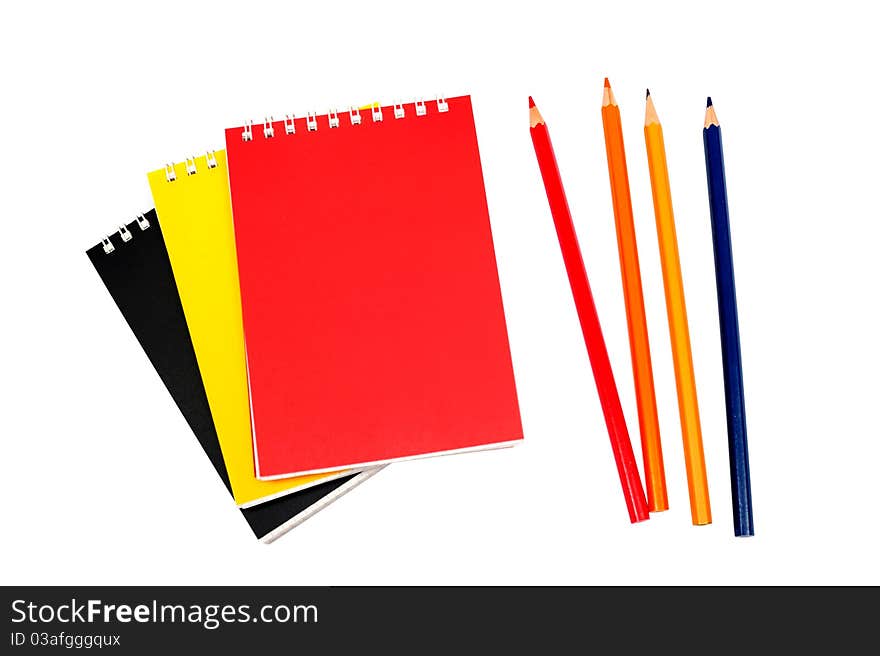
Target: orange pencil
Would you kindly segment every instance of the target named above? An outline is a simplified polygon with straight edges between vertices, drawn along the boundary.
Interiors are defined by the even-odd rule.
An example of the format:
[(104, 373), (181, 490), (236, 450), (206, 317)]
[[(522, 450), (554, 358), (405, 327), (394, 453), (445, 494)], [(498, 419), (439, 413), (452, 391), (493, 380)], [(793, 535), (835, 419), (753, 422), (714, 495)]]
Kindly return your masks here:
[(644, 131), (652, 190), (675, 375), (693, 525), (711, 524), (711, 514), (694, 372), (681, 270), (678, 249), (662, 128), (649, 90), (647, 91)]
[(623, 286), (644, 464), (648, 500), (650, 511), (668, 510), (666, 486), (649, 344), (632, 207), (619, 108), (607, 78), (605, 77), (602, 112), (605, 140)]

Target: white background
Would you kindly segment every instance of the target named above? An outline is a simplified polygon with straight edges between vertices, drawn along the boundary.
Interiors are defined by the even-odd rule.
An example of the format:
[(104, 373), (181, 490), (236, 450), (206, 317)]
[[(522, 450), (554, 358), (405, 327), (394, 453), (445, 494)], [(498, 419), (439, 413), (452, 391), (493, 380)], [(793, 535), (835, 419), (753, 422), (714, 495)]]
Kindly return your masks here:
[[(877, 99), (875, 20), (856, 3), (611, 3), (574, 10), (575, 3), (400, 2), (363, 0), (356, 3), (149, 3), (138, 9), (126, 3), (4, 3), (0, 20), (0, 186), (0, 282), (2, 551), (0, 581), (23, 584), (373, 584), (880, 583), (876, 505), (880, 452), (877, 323)], [(394, 465), (268, 548), (256, 543), (83, 253), (110, 230), (152, 206), (145, 172), (223, 144), (223, 128), (251, 118), (434, 95), (473, 95), (526, 441), (513, 449)], [(621, 106), (646, 300), (671, 509), (641, 525), (629, 525), (591, 373), (528, 132), (527, 95), (533, 94), (551, 130), (634, 443), (640, 457), (625, 318), (600, 115), (603, 76), (609, 76)], [(702, 146), (705, 95), (712, 94), (724, 132), (747, 399), (756, 538), (733, 538), (714, 272)], [(650, 86), (665, 129), (715, 524), (691, 527), (659, 259), (642, 131), (645, 87)], [(339, 162), (339, 181), (358, 174), (356, 162)]]

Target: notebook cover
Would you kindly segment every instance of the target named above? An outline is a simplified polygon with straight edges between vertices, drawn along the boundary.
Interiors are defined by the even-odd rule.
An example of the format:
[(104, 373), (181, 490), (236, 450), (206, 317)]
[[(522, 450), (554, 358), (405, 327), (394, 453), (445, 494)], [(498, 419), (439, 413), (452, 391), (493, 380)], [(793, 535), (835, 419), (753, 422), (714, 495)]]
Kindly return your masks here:
[[(127, 225), (132, 240), (124, 243), (118, 231), (109, 238), (115, 250), (107, 255), (100, 244), (88, 249), (87, 255), (199, 442), (226, 487), (230, 488), (228, 476), (170, 265), (155, 212), (151, 210), (144, 215), (150, 226), (143, 231), (135, 221)], [(265, 541), (271, 541), (313, 514), (373, 474), (375, 470), (336, 479), (241, 511), (256, 536)]]
[(239, 505), (247, 506), (344, 475), (340, 472), (274, 481), (262, 481), (255, 478), (249, 397), (239, 284), (230, 202), (225, 150), (148, 173), (148, 178), (178, 290), (229, 476), (234, 498)]
[(523, 437), (470, 97), (449, 98), (447, 113), (432, 101), (419, 116), (413, 103), (402, 106), (406, 117), (397, 119), (391, 106), (381, 108), (382, 122), (363, 111), (361, 124), (354, 125), (348, 112), (339, 115), (340, 126), (332, 129), (328, 116), (318, 116), (311, 131), (305, 119), (294, 119), (294, 134), (287, 133), (285, 121), (271, 123), (272, 137), (261, 123), (252, 127), (252, 140), (243, 140), (243, 128), (227, 129), (226, 139), (248, 361), (257, 476), (264, 479), (514, 444)]

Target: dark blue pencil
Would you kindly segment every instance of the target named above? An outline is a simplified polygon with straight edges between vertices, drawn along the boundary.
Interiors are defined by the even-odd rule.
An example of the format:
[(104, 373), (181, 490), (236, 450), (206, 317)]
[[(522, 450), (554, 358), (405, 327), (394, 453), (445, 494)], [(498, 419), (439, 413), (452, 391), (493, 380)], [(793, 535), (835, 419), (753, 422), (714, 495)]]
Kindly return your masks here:
[(750, 536), (754, 533), (741, 354), (726, 184), (720, 126), (711, 99), (708, 97), (703, 136), (713, 240), (727, 419), (729, 455), (734, 529), (736, 536)]

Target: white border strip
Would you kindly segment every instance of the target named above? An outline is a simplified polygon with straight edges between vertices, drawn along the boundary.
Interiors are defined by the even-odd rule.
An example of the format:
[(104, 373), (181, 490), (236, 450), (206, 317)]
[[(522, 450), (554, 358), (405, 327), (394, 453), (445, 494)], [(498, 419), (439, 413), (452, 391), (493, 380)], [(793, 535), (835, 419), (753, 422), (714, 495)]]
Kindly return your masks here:
[(349, 481), (339, 487), (331, 493), (325, 496), (319, 501), (310, 506), (258, 540), (264, 544), (269, 544), (299, 525), (373, 476), (384, 468), (384, 466), (363, 471)]
[(409, 461), (431, 457), (460, 454), (498, 449), (511, 447), (524, 441), (522, 437), (515, 440), (442, 451), (432, 452), (404, 457), (350, 464), (319, 469), (294, 472), (269, 476), (262, 476), (257, 473), (257, 479), (266, 481), (331, 472), (335, 472), (341, 468), (347, 470), (356, 470), (399, 462)]
[[(294, 486), (267, 496), (262, 497), (240, 504), (236, 504), (238, 508), (243, 509), (250, 508), (288, 495), (306, 490), (317, 485), (335, 480), (342, 477), (357, 473), (364, 468), (356, 468), (336, 471), (337, 469), (327, 470), (328, 475), (303, 484)], [(295, 479), (297, 476), (290, 477), (286, 476), (282, 476), (278, 479)]]

